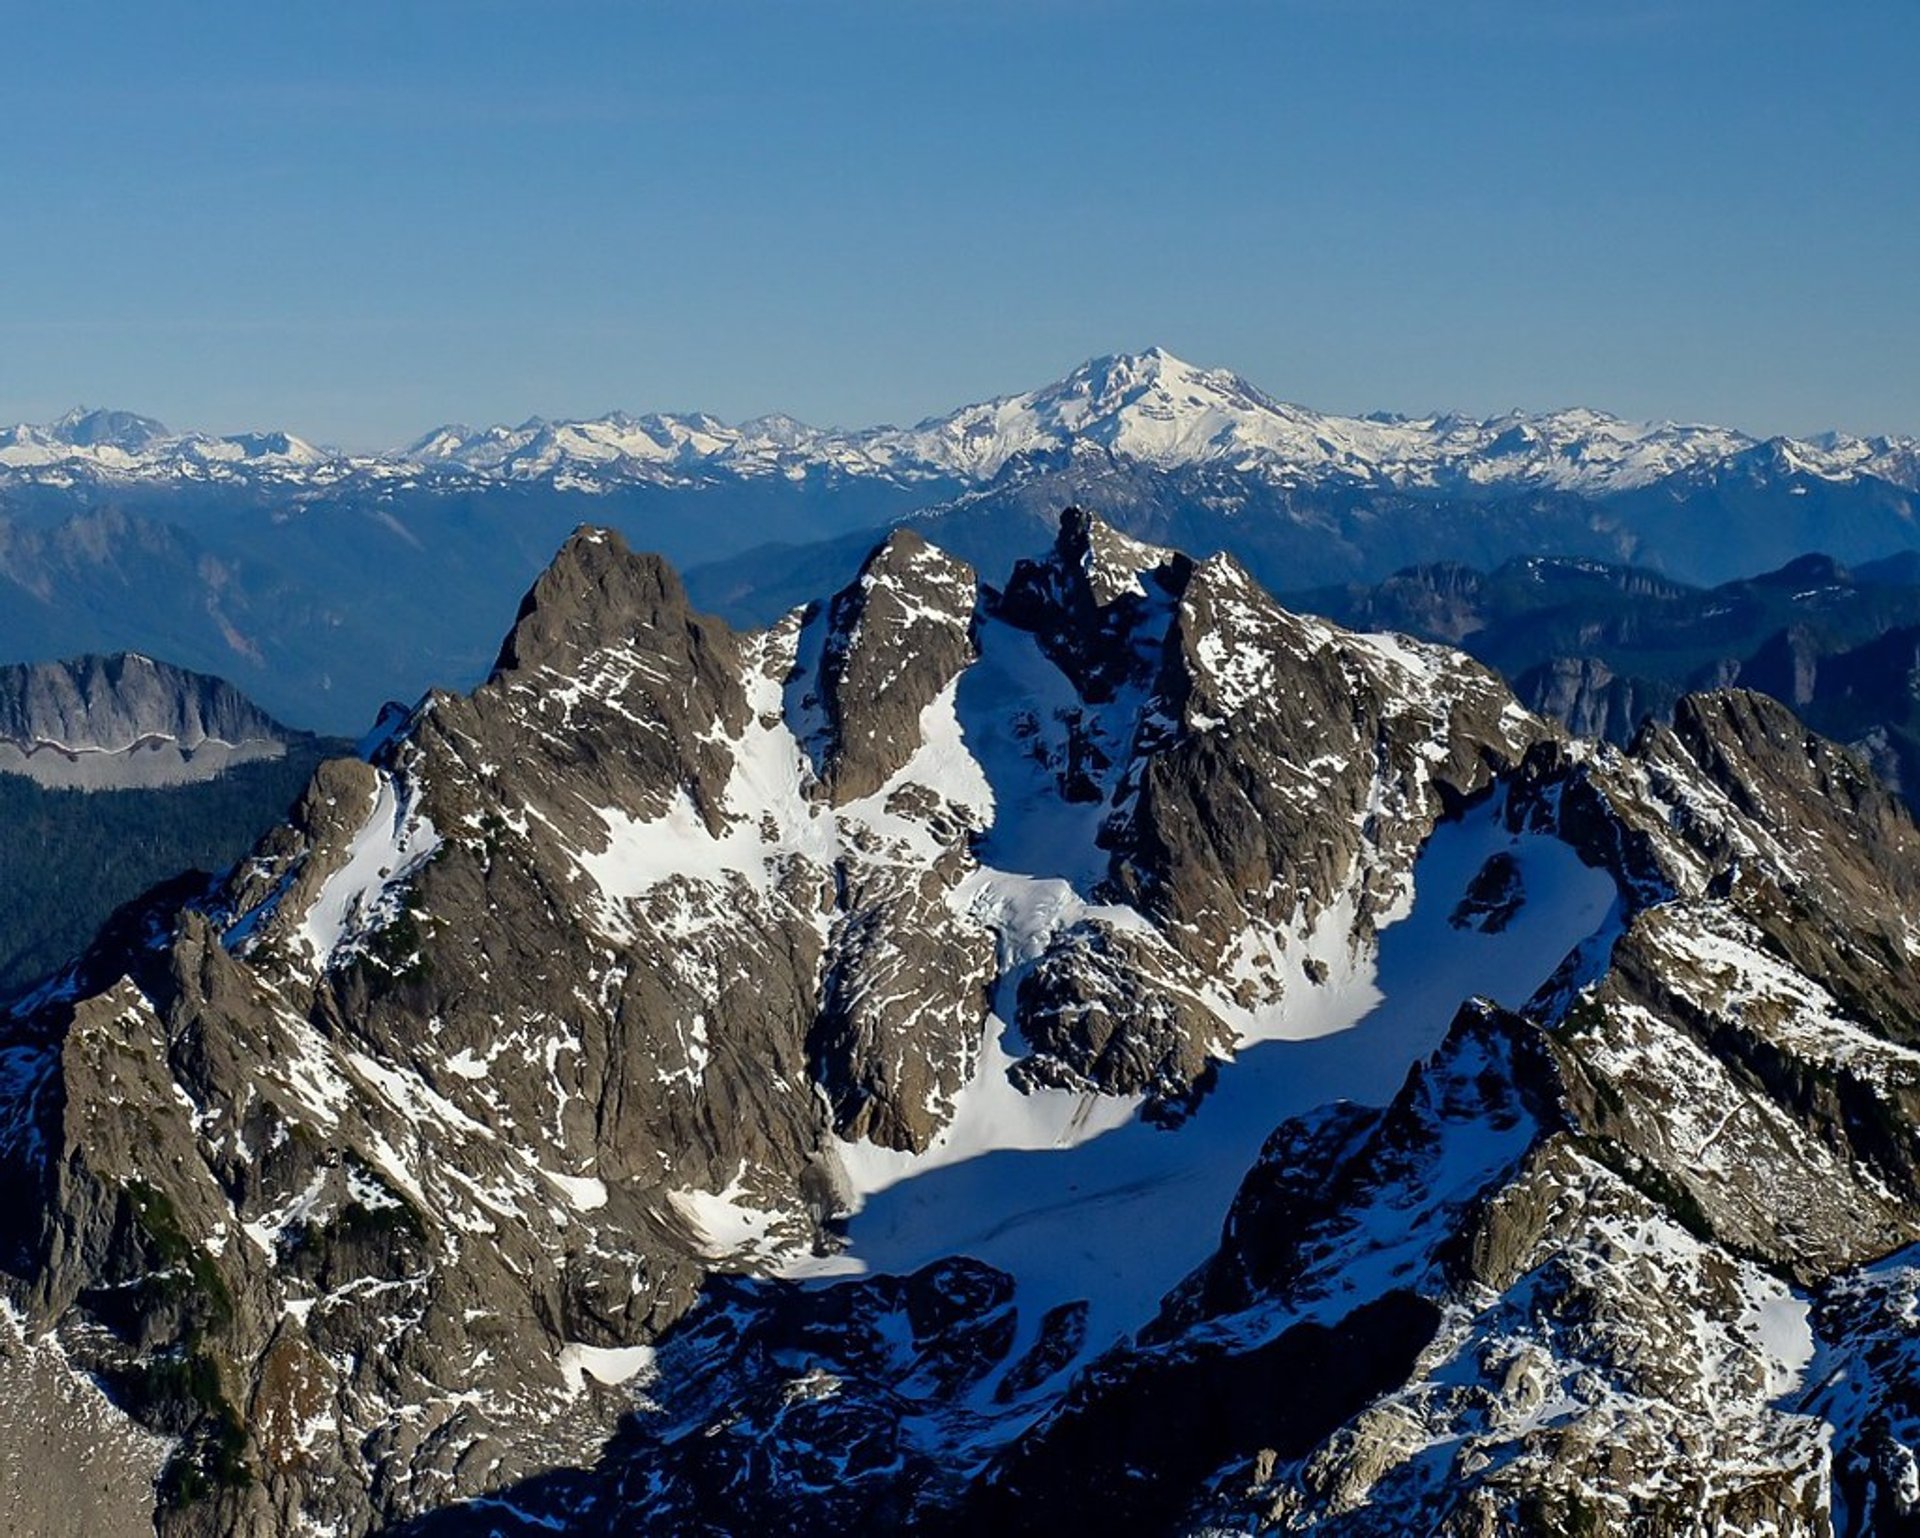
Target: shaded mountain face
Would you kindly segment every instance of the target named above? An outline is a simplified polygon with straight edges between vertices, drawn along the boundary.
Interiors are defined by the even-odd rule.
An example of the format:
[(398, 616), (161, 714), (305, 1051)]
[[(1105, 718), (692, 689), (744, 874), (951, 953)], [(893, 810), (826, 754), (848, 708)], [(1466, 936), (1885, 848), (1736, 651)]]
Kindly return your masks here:
[(311, 738), (291, 742), (284, 756), (251, 761), (186, 785), (104, 790), (47, 789), (18, 774), (0, 779), (0, 998), (13, 998), (70, 963), (118, 907), (184, 870), (226, 870), (285, 817), (320, 762), (352, 746), (338, 739)]
[(383, 700), (483, 678), (505, 613), (568, 531), (586, 517), (690, 567), (697, 601), (738, 623), (770, 624), (795, 605), (843, 587), (890, 525), (903, 520), (999, 586), (1017, 553), (1045, 546), (1061, 505), (1100, 506), (1122, 533), (1198, 553), (1228, 552), (1269, 588), (1379, 579), (1406, 565), (1452, 558), (1487, 567), (1517, 555), (1549, 553), (1658, 565), (1690, 581), (1728, 579), (1732, 560), (1780, 563), (1812, 547), (1859, 561), (1920, 548), (1913, 509), (1920, 463), (1911, 440), (1834, 437), (1795, 443), (1699, 425), (1630, 423), (1587, 409), (1496, 417), (1340, 417), (1279, 402), (1230, 372), (1195, 367), (1158, 350), (1092, 360), (1056, 382), (902, 428), (818, 429), (778, 416), (732, 425), (698, 413), (437, 429), (393, 453), (345, 454), (276, 430), (213, 438), (119, 412), (76, 412), (56, 424), (0, 430), (1, 654), (37, 657), (134, 647), (235, 681), (277, 714), (331, 731), (355, 732)]
[(1911, 803), (1920, 800), (1920, 624), (1895, 626), (1854, 646), (1838, 645), (1832, 632), (1797, 626), (1775, 635), (1741, 667), (1740, 681), (1789, 702), (1808, 719), (1865, 755), (1884, 782), (1906, 795)]
[(87, 955), (0, 1025), (0, 1261), (22, 1345), (0, 1345), (0, 1379), (32, 1383), (60, 1451), (35, 1462), (44, 1488), (97, 1491), (101, 1427), (155, 1476), (163, 1533), (877, 1530), (1237, 1531), (1261, 1522), (1369, 1531), (1640, 1531), (1663, 1524), (1813, 1533), (1905, 1501), (1900, 1249), (1918, 1236), (1920, 837), (1895, 799), (1776, 704), (1740, 691), (1693, 697), (1626, 750), (1570, 740), (1460, 653), (1292, 614), (1227, 556), (1195, 560), (1075, 512), (1000, 586), (907, 530), (888, 538), (834, 597), (751, 633), (694, 612), (672, 569), (601, 529), (578, 532), (527, 594), (487, 683), (390, 720), (365, 757), (323, 764), (291, 818), (222, 881), (185, 881), (121, 912)]
[(1645, 569), (1563, 559), (1527, 559), (1484, 572), (1455, 563), (1410, 568), (1377, 585), (1316, 589), (1289, 595), (1289, 603), (1347, 624), (1397, 630), (1459, 646), (1503, 672), (1524, 704), (1579, 734), (1627, 744), (1647, 718), (1667, 720), (1687, 690), (1739, 685), (1780, 699), (1822, 732), (1864, 753), (1887, 786), (1911, 795), (1920, 784), (1920, 692), (1916, 691), (1915, 637), (1920, 634), (1920, 584), (1903, 560), (1852, 568), (1818, 554), (1801, 556), (1772, 572), (1706, 589), (1693, 588)]

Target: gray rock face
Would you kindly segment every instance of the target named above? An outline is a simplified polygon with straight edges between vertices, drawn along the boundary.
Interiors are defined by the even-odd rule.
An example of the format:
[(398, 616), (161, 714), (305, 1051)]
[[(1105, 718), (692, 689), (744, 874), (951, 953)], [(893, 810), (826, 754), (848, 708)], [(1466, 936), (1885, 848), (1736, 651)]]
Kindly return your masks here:
[(927, 842), (923, 860), (902, 861), (897, 848), (867, 819), (850, 815), (831, 868), (838, 896), (830, 937), (834, 959), (823, 976), (820, 1012), (808, 1038), (809, 1054), (841, 1135), (904, 1151), (924, 1148), (972, 1072), (985, 1029), (994, 950), (985, 932), (956, 932), (949, 904), (972, 864), (966, 846), (976, 822), (922, 783), (896, 783), (924, 744), (923, 717), (943, 699), (978, 654), (973, 635), (978, 589), (972, 570), (903, 530), (875, 549), (854, 583), (802, 622), (785, 700), (817, 773), (817, 791), (838, 809), (871, 802), (881, 821), (920, 827)]
[(0, 772), (24, 775), (47, 787), (96, 790), (188, 784), (216, 778), (234, 764), (284, 757), (288, 742), (301, 736), (271, 719), (227, 683), (131, 653), (0, 668)]
[(1448, 921), (1456, 928), (1473, 928), (1486, 933), (1497, 933), (1505, 929), (1526, 904), (1525, 874), (1511, 854), (1498, 851), (1483, 864)]
[(529, 597), (492, 681), (469, 700), (434, 699), (376, 763), (328, 763), (294, 817), (222, 891), (156, 932), (152, 951), (104, 954), (18, 1028), (46, 1097), (27, 1106), (8, 1151), (16, 1173), (47, 1192), (40, 1231), (22, 1236), (37, 1309), (151, 1421), (182, 1440), (164, 1483), (163, 1525), (190, 1532), (353, 1530), (588, 1453), (606, 1433), (651, 1334), (690, 1302), (714, 1241), (685, 1192), (728, 1187), (807, 1228), (810, 1158), (825, 1129), (803, 1052), (821, 954), (815, 919), (831, 883), (798, 874), (744, 894), (737, 924), (689, 945), (677, 934), (686, 892), (595, 884), (594, 860), (637, 819), (668, 815), (701, 832), (726, 824), (725, 787), (751, 717), (749, 681), (777, 701), (779, 684), (746, 664), (730, 631), (688, 615), (676, 580), (659, 565), (589, 535), (572, 543)]
[[(756, 1324), (712, 1323), (680, 1343), (728, 1396), (663, 1394), (661, 1425), (621, 1449), (615, 1486), (593, 1481), (539, 1510), (585, 1518), (584, 1500), (613, 1498), (629, 1520), (679, 1516), (825, 1532), (846, 1515), (829, 1468), (862, 1466), (861, 1511), (913, 1531), (1056, 1531), (1075, 1522), (1113, 1532), (1548, 1533), (1897, 1531), (1912, 1509), (1912, 1267), (1855, 1268), (1912, 1242), (1920, 1212), (1909, 1170), (1919, 1060), (1902, 1042), (1910, 1016), (1874, 949), (1902, 927), (1914, 866), (1911, 823), (1846, 759), (1759, 698), (1731, 695), (1693, 700), (1631, 755), (1542, 741), (1501, 782), (1511, 826), (1554, 830), (1615, 873), (1625, 902), (1606, 943), (1579, 954), (1518, 1014), (1475, 1003), (1384, 1109), (1339, 1103), (1278, 1128), (1228, 1216), (1219, 1253), (1168, 1299), (1159, 1320), (1055, 1390), (1049, 1413), (987, 1457), (937, 1477), (905, 1424), (966, 1425), (964, 1406), (919, 1394), (928, 1358), (893, 1356), (892, 1333), (798, 1298), (734, 1300)], [(739, 1405), (806, 1393), (832, 1420), (739, 1423)], [(716, 1487), (686, 1460), (718, 1438), (753, 1472)], [(1541, 899), (1482, 869), (1468, 885), (1497, 909)], [(1834, 901), (1783, 917), (1783, 896), (1818, 882)], [(1032, 1371), (1015, 1345), (1001, 1357), (1008, 1384), (1028, 1384)], [(742, 1329), (772, 1330), (754, 1354), (733, 1349)], [(807, 1361), (805, 1380), (773, 1363)]]
[[(1104, 810), (1095, 839), (1106, 860), (1095, 893), (1152, 917), (1161, 945), (1090, 915), (1039, 956), (1019, 983), (1016, 1011), (1025, 1039), (1040, 1050), (1024, 1071), (1038, 1082), (1082, 1082), (1178, 1106), (1233, 1039), (1202, 998), (1211, 987), (1249, 1011), (1275, 1003), (1302, 962), (1302, 940), (1325, 921), (1362, 940), (1401, 897), (1413, 854), (1445, 808), (1481, 791), (1547, 729), (1517, 708), (1493, 675), (1457, 655), (1393, 638), (1359, 637), (1283, 611), (1227, 556), (1199, 563), (1122, 537), (1085, 514), (1069, 511), (1050, 559), (1021, 565), (989, 612), (1031, 635), (1077, 687), (1080, 699), (1054, 714), (1061, 740), (1050, 756), (1060, 798)], [(1352, 908), (1326, 920), (1337, 898)]]
[[(752, 634), (693, 613), (673, 572), (600, 530), (578, 532), (527, 596), (490, 679), (470, 696), (434, 695), (361, 759), (324, 764), (291, 818), (221, 883), (165, 889), (117, 916), (87, 957), (0, 1022), (0, 1272), (34, 1351), (102, 1384), (159, 1473), (156, 1523), (167, 1534), (676, 1530), (1164, 1531), (1541, 1532), (1868, 1530), (1910, 1507), (1906, 1284), (1878, 1262), (1920, 1237), (1920, 834), (1856, 762), (1756, 695), (1698, 696), (1626, 751), (1566, 740), (1464, 657), (1289, 615), (1224, 556), (1195, 563), (1070, 513), (1052, 549), (995, 592), (912, 535), (888, 540), (837, 598)], [(1584, 863), (1618, 903), (1527, 1000), (1444, 999), (1445, 1042), (1378, 1105), (1347, 1097), (1280, 1124), (1234, 1198), (1216, 1253), (1119, 1336), (1085, 1297), (1033, 1302), (1026, 1277), (962, 1254), (831, 1282), (859, 1204), (945, 1169), (962, 1204), (1003, 1156), (1139, 1112), (1199, 1159), (1218, 1158), (1215, 1093), (1258, 1041), (1333, 1031), (1330, 999), (1360, 999), (1439, 825), (1482, 829), (1431, 933), (1437, 945), (1505, 945)], [(1815, 1329), (1857, 1393), (1808, 1376)], [(1554, 842), (1564, 866), (1520, 867), (1522, 836)], [(1180, 1192), (1194, 1169), (1174, 1164), (1139, 1182)], [(95, 1477), (84, 1459), (51, 1472), (61, 1492)], [(0, 1420), (0, 1468), (32, 1440)], [(141, 1502), (114, 1486), (101, 1521)]]
[(1563, 723), (1575, 736), (1624, 742), (1630, 740), (1641, 723), (1650, 717), (1668, 718), (1682, 690), (1645, 679), (1619, 676), (1599, 658), (1562, 658), (1531, 667), (1514, 678), (1515, 693), (1529, 708), (1550, 719)]
[(1693, 588), (1651, 571), (1571, 559), (1524, 559), (1483, 574), (1451, 563), (1409, 569), (1372, 588), (1328, 588), (1289, 595), (1290, 604), (1355, 628), (1399, 630), (1463, 648), (1502, 671), (1522, 703), (1584, 737), (1603, 737), (1624, 747), (1648, 717), (1667, 720), (1683, 694), (1738, 686), (1780, 699), (1818, 731), (1867, 755), (1884, 784), (1916, 800), (1916, 666), (1920, 664), (1920, 597), (1912, 562), (1901, 559), (1849, 567), (1814, 553), (1770, 571), (1707, 589)]
[(1189, 938), (1198, 959), (1217, 969), (1229, 965), (1224, 936), (1207, 919), (1223, 897), (1245, 914), (1284, 924), (1298, 914), (1315, 920), (1357, 863), (1376, 872), (1359, 893), (1356, 920), (1371, 924), (1398, 898), (1410, 857), (1444, 809), (1480, 792), (1545, 729), (1520, 711), (1493, 675), (1455, 655), (1394, 638), (1353, 636), (1284, 612), (1230, 558), (1216, 557), (1194, 568), (1168, 635), (1168, 656), (1156, 681), (1156, 713), (1181, 729), (1139, 767), (1123, 828), (1115, 829), (1120, 887)]

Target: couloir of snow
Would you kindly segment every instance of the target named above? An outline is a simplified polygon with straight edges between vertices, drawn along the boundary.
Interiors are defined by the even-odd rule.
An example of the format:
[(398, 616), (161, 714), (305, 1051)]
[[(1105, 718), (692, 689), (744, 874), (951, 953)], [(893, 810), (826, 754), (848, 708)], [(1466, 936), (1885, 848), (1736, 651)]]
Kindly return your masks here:
[[(1382, 1104), (1400, 1087), (1411, 1065), (1438, 1046), (1460, 1003), (1476, 994), (1518, 1007), (1547, 979), (1568, 953), (1611, 921), (1619, 897), (1612, 881), (1551, 836), (1507, 833), (1491, 804), (1436, 830), (1417, 864), (1411, 911), (1382, 932), (1377, 956), (1350, 954), (1337, 908), (1309, 948), (1334, 967), (1325, 986), (1297, 988), (1284, 1013), (1284, 1037), (1244, 1045), (1193, 1117), (1170, 1131), (1137, 1120), (1131, 1101), (1055, 1090), (1021, 1094), (1005, 1076), (1019, 1043), (1001, 1023), (950, 1127), (927, 1153), (915, 1156), (853, 1144), (842, 1151), (860, 1200), (843, 1254), (791, 1265), (790, 1276), (821, 1278), (857, 1271), (906, 1272), (946, 1255), (972, 1255), (1016, 1276), (1022, 1324), (1030, 1335), (1047, 1307), (1081, 1298), (1090, 1303), (1087, 1349), (1098, 1350), (1152, 1318), (1161, 1297), (1216, 1247), (1231, 1199), (1271, 1131), (1286, 1118), (1338, 1099)], [(1508, 928), (1493, 935), (1448, 923), (1470, 881), (1492, 854), (1503, 850), (1520, 864), (1527, 900)]]
[(391, 920), (397, 910), (396, 894), (441, 844), (439, 835), (417, 806), (417, 792), (380, 770), (373, 804), (341, 867), (326, 879), (297, 931), (312, 958), (324, 970), (339, 954)]

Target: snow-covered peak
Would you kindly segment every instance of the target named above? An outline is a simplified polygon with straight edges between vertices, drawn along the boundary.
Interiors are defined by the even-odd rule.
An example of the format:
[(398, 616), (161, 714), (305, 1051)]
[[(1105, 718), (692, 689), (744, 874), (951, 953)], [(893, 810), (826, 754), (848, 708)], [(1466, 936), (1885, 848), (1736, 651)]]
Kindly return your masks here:
[(1275, 424), (1287, 421), (1291, 408), (1280, 406), (1229, 371), (1200, 369), (1157, 347), (1140, 354), (1124, 354), (1090, 360), (1057, 382), (1029, 392), (963, 408), (947, 416), (922, 423), (901, 436), (914, 453), (976, 478), (990, 477), (1016, 456), (1071, 448), (1076, 442), (1092, 443), (1122, 455), (1163, 466), (1215, 459), (1236, 449), (1256, 449), (1277, 440)]
[(475, 435), (474, 429), (464, 424), (448, 423), (432, 429), (398, 451), (398, 457), (417, 462), (427, 463), (454, 458)]
[(329, 452), (285, 431), (266, 431), (231, 435), (205, 444), (202, 451), (205, 458), (258, 463), (270, 462), (298, 466), (320, 465), (330, 457)]
[(706, 413), (656, 413), (639, 415), (616, 410), (594, 418), (562, 421), (530, 420), (516, 427), (495, 426), (478, 430), (462, 425), (444, 425), (412, 443), (395, 458), (416, 465), (453, 467), (487, 477), (520, 481), (567, 477), (585, 490), (609, 481), (674, 479), (718, 469), (744, 475), (803, 471), (814, 464), (854, 460), (852, 468), (878, 474), (886, 467), (867, 460), (854, 446), (860, 435), (824, 433), (785, 415), (768, 415), (735, 426)]
[(1322, 413), (1277, 400), (1232, 371), (1199, 367), (1158, 348), (1091, 360), (1054, 384), (933, 418), (901, 436), (912, 452), (966, 476), (986, 479), (1022, 455), (1068, 451), (1085, 444), (1162, 468), (1211, 464), (1290, 485), (1351, 480), (1412, 490), (1465, 491), (1511, 485), (1603, 492), (1647, 484), (1677, 470), (1718, 461), (1749, 447), (1755, 440), (1734, 430), (1678, 423), (1635, 423), (1584, 407), (1533, 415), (1517, 411), (1485, 419), (1451, 412), (1416, 418), (1384, 413), (1353, 417)]

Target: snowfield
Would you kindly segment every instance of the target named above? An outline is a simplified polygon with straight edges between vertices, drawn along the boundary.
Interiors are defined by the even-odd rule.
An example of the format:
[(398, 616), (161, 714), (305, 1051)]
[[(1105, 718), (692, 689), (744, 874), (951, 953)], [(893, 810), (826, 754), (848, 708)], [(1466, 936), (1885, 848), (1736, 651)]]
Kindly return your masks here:
[[(1348, 957), (1323, 985), (1298, 994), (1283, 1010), (1285, 1036), (1245, 1044), (1194, 1115), (1181, 1127), (1165, 1130), (1137, 1119), (1135, 1100), (1048, 1090), (1023, 1095), (1006, 1077), (1022, 1045), (1002, 1022), (951, 1124), (928, 1152), (915, 1156), (858, 1144), (840, 1148), (859, 1200), (845, 1253), (790, 1263), (787, 1276), (822, 1280), (863, 1271), (905, 1273), (946, 1255), (970, 1255), (1015, 1275), (1024, 1337), (1007, 1356), (1015, 1361), (1049, 1307), (1080, 1298), (1091, 1303), (1086, 1350), (1096, 1352), (1150, 1320), (1164, 1295), (1215, 1248), (1232, 1196), (1279, 1122), (1337, 1099), (1383, 1104), (1400, 1087), (1410, 1067), (1439, 1045), (1460, 1003), (1476, 995), (1516, 1008), (1552, 975), (1567, 954), (1609, 926), (1619, 903), (1614, 881), (1550, 835), (1509, 835), (1492, 803), (1436, 830), (1417, 864), (1412, 911), (1381, 934), (1378, 956)], [(1496, 934), (1449, 923), (1470, 882), (1490, 857), (1504, 851), (1518, 861), (1527, 898), (1511, 924)], [(1321, 945), (1322, 956), (1338, 957), (1339, 945)]]

